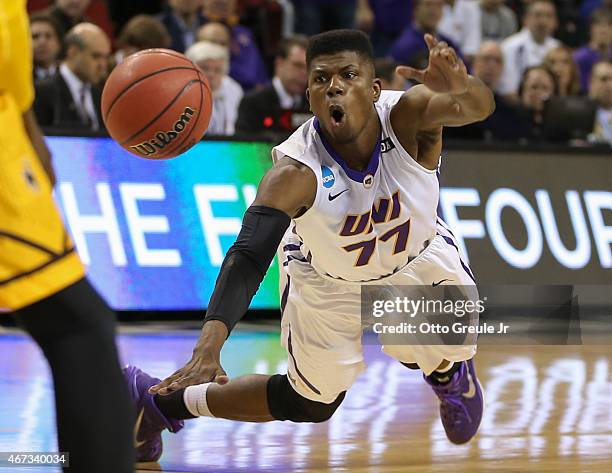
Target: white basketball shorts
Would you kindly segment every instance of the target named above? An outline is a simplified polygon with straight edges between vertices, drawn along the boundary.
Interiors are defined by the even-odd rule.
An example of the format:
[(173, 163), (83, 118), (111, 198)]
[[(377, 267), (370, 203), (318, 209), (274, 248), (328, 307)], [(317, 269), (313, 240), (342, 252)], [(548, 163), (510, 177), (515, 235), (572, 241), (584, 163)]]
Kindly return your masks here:
[[(362, 346), (361, 305), (361, 285), (370, 283), (351, 283), (320, 275), (297, 250), (299, 246), (289, 233), (279, 250), (281, 277), (281, 341), (288, 353), (288, 377), (293, 388), (304, 397), (318, 402), (332, 403), (341, 392), (348, 390), (365, 368)], [(439, 233), (420, 254), (397, 272), (373, 283), (384, 282), (391, 285), (431, 285), (433, 281), (446, 279), (459, 286), (476, 286), (471, 271), (462, 258), (455, 240), (447, 229), (439, 226)], [(477, 350), (475, 345), (405, 345), (382, 346), (385, 353), (401, 362), (418, 364), (425, 374), (430, 374), (445, 360), (456, 362), (471, 359)]]

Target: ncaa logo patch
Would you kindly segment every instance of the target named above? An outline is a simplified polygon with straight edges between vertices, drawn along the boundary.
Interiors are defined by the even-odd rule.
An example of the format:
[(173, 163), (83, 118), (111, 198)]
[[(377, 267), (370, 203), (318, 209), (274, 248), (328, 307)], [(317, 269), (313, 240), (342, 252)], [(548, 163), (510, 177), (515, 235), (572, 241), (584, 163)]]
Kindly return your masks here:
[(323, 187), (324, 186), (326, 188), (330, 188), (334, 185), (335, 181), (335, 177), (332, 171), (329, 167), (325, 166), (321, 166)]

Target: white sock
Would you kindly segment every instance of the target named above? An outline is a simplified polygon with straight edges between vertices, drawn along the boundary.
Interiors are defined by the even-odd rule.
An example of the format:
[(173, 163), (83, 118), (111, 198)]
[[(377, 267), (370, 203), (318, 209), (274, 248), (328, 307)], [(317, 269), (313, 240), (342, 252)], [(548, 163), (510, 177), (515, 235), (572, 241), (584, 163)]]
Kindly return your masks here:
[(184, 390), (183, 399), (187, 409), (193, 416), (202, 416), (215, 417), (210, 410), (207, 403), (207, 390), (211, 383), (206, 383), (198, 385), (189, 386)]

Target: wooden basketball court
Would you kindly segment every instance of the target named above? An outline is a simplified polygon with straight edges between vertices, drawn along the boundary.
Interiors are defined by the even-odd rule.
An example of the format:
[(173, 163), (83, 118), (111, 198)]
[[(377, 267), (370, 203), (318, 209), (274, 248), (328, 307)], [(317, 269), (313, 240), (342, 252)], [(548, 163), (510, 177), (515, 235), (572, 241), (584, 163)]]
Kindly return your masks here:
[[(411, 371), (382, 354), (377, 346), (364, 346), (368, 368), (348, 394), (342, 406), (328, 423), (315, 425), (283, 422), (251, 424), (204, 418), (191, 420), (179, 434), (164, 433), (165, 451), (159, 463), (138, 465), (138, 471), (191, 472), (291, 472), (318, 473), (336, 471), (391, 473), (396, 472), (442, 472), (446, 473), (503, 472), (609, 472), (612, 464), (612, 383), (610, 379), (611, 345), (534, 347), (517, 346), (482, 346), (477, 357), (477, 369), (486, 394), (487, 406), (480, 432), (470, 444), (456, 447), (447, 441), (438, 417), (437, 400), (417, 372)], [(35, 345), (20, 334), (0, 335), (0, 345), (3, 355), (0, 380), (3, 396), (0, 419), (0, 451), (56, 451), (54, 429), (52, 388), (45, 363)], [(174, 371), (189, 357), (198, 332), (161, 329), (144, 332), (134, 328), (122, 331), (120, 343), (123, 360), (161, 377)], [(222, 361), (231, 377), (250, 372), (271, 373), (285, 369), (285, 354), (278, 341), (278, 332), (273, 330), (239, 330), (234, 333), (223, 352)]]

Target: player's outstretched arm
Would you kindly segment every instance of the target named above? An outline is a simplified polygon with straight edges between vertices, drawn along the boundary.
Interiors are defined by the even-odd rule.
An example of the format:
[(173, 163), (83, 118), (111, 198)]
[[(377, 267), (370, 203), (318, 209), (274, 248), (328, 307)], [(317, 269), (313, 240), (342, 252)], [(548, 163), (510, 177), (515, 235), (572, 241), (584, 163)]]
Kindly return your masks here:
[(292, 218), (300, 215), (313, 204), (316, 193), (317, 179), (310, 169), (296, 161), (286, 158), (281, 160), (265, 175), (260, 184), (256, 198), (245, 214), (240, 234), (225, 256), (210, 302), (202, 331), (189, 362), (159, 384), (150, 388), (150, 392), (164, 395), (185, 387), (213, 381), (225, 385), (229, 380), (220, 363), (220, 351), (235, 324), (244, 316), (275, 255), (279, 244)]
[(422, 84), (409, 89), (398, 104), (396, 113), (402, 120), (411, 121), (418, 120), (417, 128), (421, 130), (431, 130), (444, 126), (460, 126), (483, 120), (489, 116), (495, 110), (495, 104), (492, 92), (481, 80), (468, 74), (465, 64), (457, 55), (453, 48), (444, 42), (438, 42), (432, 35), (426, 34), (425, 40), (429, 49), (429, 63), (427, 69), (419, 70), (406, 66), (399, 66), (396, 71), (407, 79), (417, 80)]

